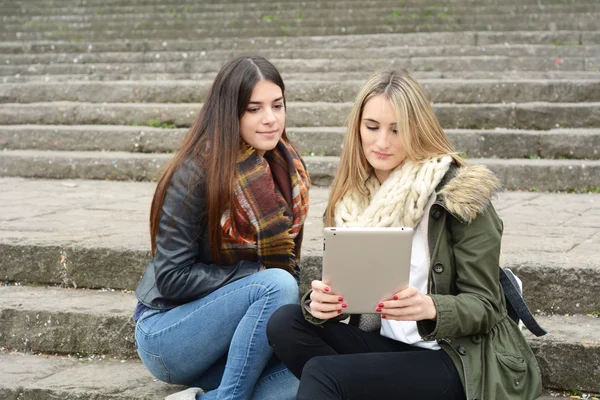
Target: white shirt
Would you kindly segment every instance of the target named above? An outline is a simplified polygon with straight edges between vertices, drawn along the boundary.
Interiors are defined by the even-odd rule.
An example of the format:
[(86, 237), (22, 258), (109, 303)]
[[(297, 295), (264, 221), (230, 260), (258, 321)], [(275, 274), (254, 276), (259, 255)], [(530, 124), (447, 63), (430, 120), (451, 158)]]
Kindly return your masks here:
[[(411, 254), (411, 265), (410, 270), (409, 285), (415, 287), (421, 292), (426, 294), (430, 264), (426, 233), (426, 227), (421, 225), (428, 224), (428, 212), (425, 212), (421, 222), (414, 230)], [(416, 322), (412, 321), (397, 321), (382, 319), (381, 324), (380, 334), (386, 337), (419, 347), (435, 350), (439, 350), (441, 348), (436, 341), (423, 341), (418, 332)], [(428, 206), (425, 210), (428, 211), (434, 199), (430, 199)]]

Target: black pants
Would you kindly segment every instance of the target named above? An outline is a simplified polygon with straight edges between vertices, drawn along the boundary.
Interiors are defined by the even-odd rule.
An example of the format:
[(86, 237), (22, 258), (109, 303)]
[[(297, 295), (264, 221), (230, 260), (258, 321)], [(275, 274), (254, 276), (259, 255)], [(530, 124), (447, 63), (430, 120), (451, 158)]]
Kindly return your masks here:
[(297, 397), (298, 400), (361, 399), (427, 399), (464, 400), (465, 396), (459, 376), (451, 359), (443, 350), (436, 351), (419, 348), (381, 336), (378, 332), (365, 332), (353, 326), (337, 322), (327, 322), (320, 326), (312, 325), (304, 319), (299, 305), (286, 305), (275, 312), (270, 319), (267, 328), (267, 334), (276, 354), (301, 381)]

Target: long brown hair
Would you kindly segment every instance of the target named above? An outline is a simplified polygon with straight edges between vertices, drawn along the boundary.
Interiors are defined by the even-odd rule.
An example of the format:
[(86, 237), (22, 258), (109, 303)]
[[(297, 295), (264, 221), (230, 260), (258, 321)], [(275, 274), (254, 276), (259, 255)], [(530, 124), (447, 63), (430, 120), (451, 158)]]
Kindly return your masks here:
[(368, 79), (359, 92), (355, 100), (347, 122), (347, 128), (337, 173), (334, 179), (324, 219), (325, 226), (335, 226), (334, 216), (335, 206), (351, 188), (357, 188), (363, 190), (365, 182), (373, 172), (371, 167), (366, 158), (362, 148), (360, 136), (360, 127), (363, 109), (368, 100), (378, 95), (383, 94), (387, 96), (395, 109), (398, 129), (401, 134), (402, 145), (408, 159), (414, 162), (420, 162), (444, 155), (451, 155), (459, 166), (466, 165), (465, 161), (459, 156), (441, 126), (422, 88), (407, 70), (395, 70), (385, 69), (377, 72)]
[[(156, 249), (156, 237), (166, 192), (174, 173), (187, 159), (196, 162), (201, 172), (188, 182), (188, 194), (203, 180), (206, 194), (206, 208), (211, 256), (215, 262), (219, 262), (222, 237), (220, 222), (223, 213), (228, 206), (233, 211), (231, 201), (238, 154), (243, 141), (240, 136), (239, 121), (246, 111), (254, 88), (257, 82), (264, 80), (270, 81), (280, 87), (283, 95), (285, 109), (285, 90), (283, 81), (276, 67), (261, 56), (244, 56), (230, 60), (219, 71), (202, 107), (176, 154), (160, 176), (151, 206), (150, 221), (151, 249), (154, 256)], [(287, 136), (284, 128), (282, 138), (287, 141)]]

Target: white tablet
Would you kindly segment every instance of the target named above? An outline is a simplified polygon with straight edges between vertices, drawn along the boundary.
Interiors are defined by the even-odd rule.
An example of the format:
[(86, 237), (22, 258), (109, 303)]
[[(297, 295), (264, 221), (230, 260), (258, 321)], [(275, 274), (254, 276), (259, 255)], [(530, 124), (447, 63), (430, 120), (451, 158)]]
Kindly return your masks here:
[(413, 228), (348, 228), (333, 227), (324, 229), (324, 245), (322, 275), (322, 281), (330, 286), (333, 292), (341, 295), (349, 306), (343, 311), (347, 313), (374, 313), (378, 303), (383, 300), (390, 300), (395, 293), (409, 286), (409, 278), (413, 232)]

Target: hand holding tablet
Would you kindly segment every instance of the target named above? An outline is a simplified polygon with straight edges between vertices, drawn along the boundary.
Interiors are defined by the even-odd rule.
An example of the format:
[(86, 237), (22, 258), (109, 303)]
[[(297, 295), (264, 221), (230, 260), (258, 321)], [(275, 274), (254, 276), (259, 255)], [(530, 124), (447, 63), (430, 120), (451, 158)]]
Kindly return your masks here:
[(408, 287), (413, 233), (412, 228), (325, 228), (324, 235), (323, 274), (322, 281), (313, 281), (311, 299), (311, 312), (316, 318), (329, 319), (342, 312), (353, 313), (375, 313), (380, 302), (393, 299), (394, 294)]

